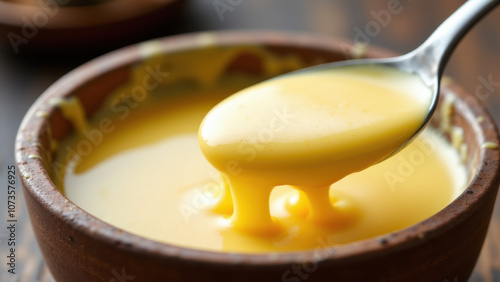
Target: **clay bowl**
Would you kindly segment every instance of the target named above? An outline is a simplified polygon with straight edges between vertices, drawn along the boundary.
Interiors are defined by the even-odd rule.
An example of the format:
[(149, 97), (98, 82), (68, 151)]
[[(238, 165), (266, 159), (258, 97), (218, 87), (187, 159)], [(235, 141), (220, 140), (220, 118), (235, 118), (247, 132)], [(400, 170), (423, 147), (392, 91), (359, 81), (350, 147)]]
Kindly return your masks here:
[(83, 51), (87, 52), (91, 49), (100, 50), (134, 42), (136, 40), (149, 38), (160, 30), (165, 31), (177, 16), (184, 0), (149, 0), (145, 1), (125, 0), (85, 0), (81, 1), (57, 0), (38, 1), (32, 0), (0, 0), (0, 29), (1, 41), (9, 45), (16, 54), (22, 51), (30, 53), (53, 53)]
[[(442, 98), (452, 95), (456, 96), (451, 117), (452, 123), (463, 128), (468, 149), (467, 168), (471, 182), (463, 193), (447, 207), (432, 217), (408, 228), (379, 237), (334, 247), (292, 253), (257, 255), (219, 253), (189, 249), (148, 240), (118, 229), (92, 216), (68, 200), (55, 186), (48, 175), (51, 159), (49, 133), (56, 139), (62, 139), (71, 132), (72, 128), (59, 111), (48, 103), (50, 98), (79, 96), (88, 115), (92, 115), (109, 93), (130, 79), (132, 67), (145, 59), (144, 45), (135, 45), (103, 56), (80, 67), (59, 80), (40, 97), (27, 113), (20, 127), (16, 143), (16, 159), (34, 231), (46, 262), (57, 281), (110, 281), (118, 275), (126, 281), (190, 281), (334, 281), (467, 281), (477, 259), (487, 231), (499, 183), (499, 150), (482, 147), (486, 141), (498, 143), (498, 132), (490, 116), (476, 98), (468, 94), (455, 83), (449, 82), (442, 88)], [(194, 50), (212, 46), (258, 45), (279, 56), (296, 56), (307, 66), (323, 61), (337, 61), (358, 50), (345, 40), (284, 33), (234, 32), (221, 33), (184, 35), (157, 40), (155, 53), (170, 54), (187, 49)], [(258, 57), (243, 52), (231, 63), (226, 72), (245, 72), (249, 74), (262, 73), (262, 63)], [(371, 46), (366, 52), (365, 57), (384, 57), (392, 53)], [(440, 123), (440, 108), (432, 122)], [(48, 112), (47, 118), (36, 113), (40, 110)], [(137, 203), (136, 209), (148, 203)]]

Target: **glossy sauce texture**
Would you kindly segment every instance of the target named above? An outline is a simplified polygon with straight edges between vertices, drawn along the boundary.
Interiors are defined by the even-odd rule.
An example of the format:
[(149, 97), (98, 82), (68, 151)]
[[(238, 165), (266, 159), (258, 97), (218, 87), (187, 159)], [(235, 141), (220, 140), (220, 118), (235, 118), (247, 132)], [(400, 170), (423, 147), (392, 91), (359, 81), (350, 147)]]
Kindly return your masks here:
[[(249, 207), (256, 213), (266, 211), (268, 202), (272, 226), (257, 234), (234, 228), (233, 202), (227, 183), (205, 159), (198, 146), (197, 132), (204, 115), (224, 97), (234, 92), (234, 88), (222, 88), (216, 91), (196, 91), (134, 110), (126, 120), (113, 120), (114, 128), (90, 154), (75, 159), (67, 148), (76, 148), (80, 141), (87, 140), (86, 136), (80, 135), (60, 145), (59, 161), (66, 164), (58, 185), (63, 188), (67, 197), (88, 212), (111, 224), (128, 231), (154, 240), (191, 248), (229, 252), (263, 253), (311, 249), (345, 243), (383, 234), (409, 226), (429, 217), (446, 206), (458, 195), (465, 184), (466, 175), (456, 152), (433, 130), (426, 130), (417, 141), (394, 157), (361, 172), (352, 174), (336, 182), (331, 189), (326, 189), (327, 200), (322, 199), (324, 204), (333, 207), (338, 222), (311, 220), (314, 206), (309, 204), (309, 198), (291, 186), (281, 186), (274, 189), (269, 201), (260, 206)], [(89, 131), (97, 126), (95, 122), (90, 124)]]
[(366, 66), (352, 66), (320, 71), (306, 72), (273, 79), (242, 90), (223, 101), (208, 113), (199, 130), (199, 143), (203, 153), (209, 162), (225, 176), (231, 188), (235, 207), (232, 222), (235, 228), (261, 235), (274, 235), (280, 228), (269, 212), (268, 199), (273, 187), (280, 185), (293, 185), (302, 191), (310, 206), (309, 219), (314, 222), (339, 227), (356, 221), (355, 211), (343, 211), (331, 205), (328, 200), (329, 186), (347, 175), (364, 169), (382, 160), (405, 142), (421, 127), (428, 111), (431, 94), (429, 89), (423, 85), (418, 77), (386, 67), (370, 65)]

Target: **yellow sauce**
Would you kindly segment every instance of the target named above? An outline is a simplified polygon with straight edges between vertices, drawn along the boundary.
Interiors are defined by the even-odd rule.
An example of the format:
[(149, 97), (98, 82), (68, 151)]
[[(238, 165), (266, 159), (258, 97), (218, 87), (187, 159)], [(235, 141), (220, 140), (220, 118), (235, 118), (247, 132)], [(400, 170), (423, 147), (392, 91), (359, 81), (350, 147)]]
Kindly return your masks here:
[[(419, 127), (426, 108), (426, 92), (414, 78), (397, 76), (391, 86), (380, 82), (380, 77), (359, 81), (360, 73), (369, 76), (381, 74), (370, 70), (355, 70), (355, 74), (321, 74), (328, 77), (328, 88), (323, 87), (326, 77), (303, 77), (283, 83), (287, 96), (262, 88), (258, 91), (269, 103), (261, 103), (254, 97), (243, 103), (247, 110), (223, 113), (221, 120), (205, 119), (199, 138), (198, 132), (204, 116), (225, 97), (262, 78), (249, 79), (239, 76), (223, 79), (225, 69), (233, 59), (244, 53), (264, 58), (262, 70), (268, 77), (305, 66), (293, 56), (278, 58), (257, 47), (244, 47), (221, 49), (208, 47), (201, 51), (181, 53), (174, 56), (152, 56), (136, 69), (129, 84), (117, 89), (92, 121), (87, 122), (78, 100), (56, 101), (66, 118), (74, 124), (76, 134), (58, 144), (56, 160), (51, 164), (53, 180), (69, 199), (91, 214), (119, 228), (150, 239), (191, 248), (227, 252), (264, 253), (323, 248), (384, 234), (407, 227), (431, 216), (449, 204), (466, 186), (466, 174), (458, 154), (438, 132), (428, 127), (413, 143), (393, 157), (375, 165), (410, 136)], [(355, 85), (362, 94), (344, 102), (328, 93), (342, 90), (343, 84)], [(144, 100), (131, 100), (127, 95), (145, 81), (151, 86), (156, 81), (158, 87), (147, 91)], [(214, 140), (228, 145), (219, 151), (212, 149)], [(186, 67), (208, 58), (209, 62), (194, 69)], [(147, 76), (159, 66), (165, 76)], [(143, 47), (149, 57), (156, 47), (150, 44)], [(353, 124), (341, 123), (342, 119), (351, 120), (354, 114), (357, 118)], [(239, 98), (232, 97), (221, 105), (237, 102)], [(312, 94), (301, 98), (302, 92), (312, 90)], [(207, 124), (214, 124), (207, 133), (203, 131)], [(285, 165), (281, 157), (288, 158)]]
[(261, 83), (241, 91), (222, 102), (209, 112), (200, 127), (199, 142), (203, 153), (209, 162), (225, 176), (231, 188), (235, 207), (232, 222), (235, 228), (263, 235), (274, 235), (281, 228), (269, 213), (268, 200), (272, 189), (279, 185), (293, 185), (303, 192), (304, 201), (309, 203), (309, 219), (336, 228), (354, 223), (356, 210), (333, 207), (328, 198), (329, 186), (349, 174), (362, 170), (382, 160), (412, 136), (422, 125), (428, 111), (431, 94), (428, 88), (423, 85), (418, 77), (388, 68), (371, 66), (355, 66), (291, 75)]
[[(328, 198), (337, 209), (353, 216), (347, 225), (326, 226), (307, 219), (310, 207), (305, 198), (296, 190), (288, 186), (280, 186), (271, 193), (270, 208), (272, 219), (280, 224), (280, 232), (271, 236), (259, 236), (239, 231), (231, 226), (232, 202), (228, 195), (220, 202), (227, 185), (205, 159), (198, 147), (197, 131), (204, 116), (221, 98), (232, 93), (234, 88), (212, 91), (201, 91), (136, 110), (125, 120), (113, 120), (114, 130), (104, 136), (103, 142), (87, 156), (79, 156), (80, 162), (70, 156), (81, 140), (89, 140), (83, 134), (61, 146), (59, 160), (65, 164), (61, 184), (67, 197), (89, 213), (117, 227), (147, 238), (176, 245), (199, 249), (230, 252), (263, 253), (321, 248), (354, 241), (387, 233), (409, 226), (427, 218), (443, 208), (460, 193), (465, 183), (465, 172), (459, 161), (458, 154), (433, 130), (427, 129), (414, 143), (394, 157), (360, 172), (347, 176), (333, 185)], [(94, 121), (89, 130), (98, 126)]]

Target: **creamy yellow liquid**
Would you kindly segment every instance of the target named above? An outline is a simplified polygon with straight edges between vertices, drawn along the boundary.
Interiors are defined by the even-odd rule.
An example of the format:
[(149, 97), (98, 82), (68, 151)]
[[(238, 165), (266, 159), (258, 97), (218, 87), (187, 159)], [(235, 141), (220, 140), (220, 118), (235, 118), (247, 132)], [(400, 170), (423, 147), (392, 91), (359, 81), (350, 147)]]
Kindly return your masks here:
[(273, 235), (280, 231), (280, 224), (273, 219), (269, 212), (268, 199), (273, 188), (279, 185), (292, 185), (303, 191), (304, 202), (310, 202), (308, 220), (338, 228), (352, 224), (357, 220), (356, 210), (343, 207), (333, 207), (328, 198), (330, 185), (348, 175), (366, 168), (382, 160), (412, 136), (422, 125), (428, 111), (431, 94), (428, 88), (423, 85), (418, 77), (385, 67), (375, 66), (352, 66), (343, 68), (290, 75), (261, 83), (243, 90), (222, 102), (209, 112), (200, 127), (199, 142), (203, 153), (209, 162), (225, 176), (231, 188), (235, 207), (232, 223), (235, 228), (263, 235)]
[[(262, 253), (312, 249), (350, 242), (387, 233), (409, 226), (427, 218), (442, 209), (460, 193), (465, 184), (466, 174), (457, 154), (436, 132), (428, 129), (411, 145), (394, 157), (360, 172), (351, 174), (334, 183), (327, 192), (327, 198), (312, 200), (331, 206), (340, 219), (332, 224), (329, 218), (325, 223), (311, 218), (315, 208), (304, 194), (289, 186), (281, 186), (274, 189), (269, 201), (265, 199), (266, 195), (257, 200), (260, 206), (245, 206), (254, 214), (241, 214), (251, 219), (269, 216), (273, 226), (257, 233), (234, 227), (233, 202), (227, 184), (207, 161), (199, 149), (197, 132), (204, 116), (223, 97), (233, 93), (234, 89), (200, 91), (134, 110), (125, 120), (113, 119), (113, 131), (104, 135), (101, 143), (85, 156), (72, 154), (88, 137), (81, 135), (60, 146), (58, 162), (63, 163), (62, 173), (53, 177), (68, 198), (85, 210), (108, 223), (138, 235), (163, 242), (198, 249), (229, 252)], [(247, 167), (225, 167), (231, 171), (241, 168), (241, 175)], [(317, 220), (322, 215), (314, 215)], [(256, 148), (258, 153), (265, 151)], [(375, 158), (369, 162), (378, 162)], [(246, 203), (244, 199), (237, 203)]]

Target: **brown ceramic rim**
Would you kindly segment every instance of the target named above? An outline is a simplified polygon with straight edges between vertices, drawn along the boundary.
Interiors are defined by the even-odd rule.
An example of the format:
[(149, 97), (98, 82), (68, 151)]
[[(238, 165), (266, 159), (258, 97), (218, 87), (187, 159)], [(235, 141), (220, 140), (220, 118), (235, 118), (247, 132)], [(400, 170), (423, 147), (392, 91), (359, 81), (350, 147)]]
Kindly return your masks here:
[[(56, 12), (47, 12), (39, 5), (39, 1), (34, 1), (34, 5), (19, 4), (14, 2), (7, 2), (0, 0), (0, 22), (6, 25), (21, 27), (26, 23), (21, 19), (24, 17), (31, 21), (41, 10), (46, 17), (50, 19), (40, 28), (49, 29), (68, 29), (97, 26), (109, 24), (123, 21), (144, 15), (155, 11), (176, 1), (177, 0), (146, 0), (142, 1), (130, 0), (110, 0), (100, 3), (87, 6), (58, 6)], [(56, 4), (70, 2), (71, 0), (53, 0), (47, 2)]]
[[(223, 253), (191, 249), (149, 240), (118, 229), (96, 218), (83, 210), (66, 198), (53, 184), (41, 160), (28, 158), (30, 154), (42, 154), (42, 149), (35, 145), (36, 137), (44, 134), (48, 121), (35, 115), (38, 110), (48, 111), (49, 117), (56, 109), (48, 103), (49, 98), (69, 96), (82, 85), (109, 71), (142, 60), (140, 46), (137, 44), (108, 54), (94, 60), (74, 70), (53, 84), (34, 104), (29, 110), (20, 127), (16, 141), (16, 159), (21, 179), (28, 192), (47, 209), (52, 215), (61, 219), (73, 228), (101, 241), (109, 243), (132, 252), (147, 253), (153, 256), (169, 257), (203, 263), (231, 265), (265, 265), (303, 263), (314, 259), (314, 250), (284, 253), (261, 254), (257, 255), (251, 254)], [(320, 261), (335, 260), (345, 262), (377, 256), (381, 256), (420, 245), (454, 227), (466, 219), (478, 209), (486, 200), (489, 188), (499, 181), (499, 150), (481, 148), (477, 171), (466, 190), (448, 206), (435, 215), (419, 223), (405, 229), (378, 237), (332, 247), (332, 251)], [(327, 50), (342, 50), (340, 44), (346, 44), (352, 47), (352, 42), (340, 39), (321, 37), (294, 33), (245, 31), (210, 33), (210, 37), (219, 46), (249, 44), (304, 46)], [(465, 118), (471, 125), (479, 144), (489, 141), (499, 144), (497, 129), (491, 117), (481, 104), (465, 104), (467, 93), (454, 83), (447, 91), (453, 92), (458, 98), (454, 105), (462, 110)], [(163, 53), (197, 48), (204, 44), (202, 34), (187, 34), (157, 40)], [(367, 57), (372, 57), (376, 54), (393, 54), (371, 46), (367, 53)], [(481, 123), (476, 120), (480, 115), (485, 119)]]

